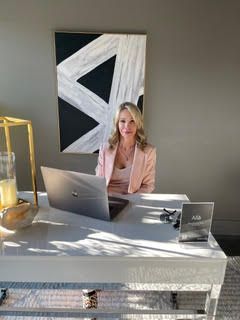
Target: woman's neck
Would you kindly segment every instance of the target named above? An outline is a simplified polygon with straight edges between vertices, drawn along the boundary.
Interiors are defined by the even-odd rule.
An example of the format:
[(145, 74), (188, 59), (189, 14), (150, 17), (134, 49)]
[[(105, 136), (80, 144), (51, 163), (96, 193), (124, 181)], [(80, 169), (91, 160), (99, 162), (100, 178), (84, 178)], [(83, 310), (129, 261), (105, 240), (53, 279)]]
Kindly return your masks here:
[(125, 139), (121, 139), (119, 143), (119, 146), (123, 149), (128, 150), (126, 149), (130, 149), (134, 147), (136, 143), (136, 140), (134, 139), (129, 140)]

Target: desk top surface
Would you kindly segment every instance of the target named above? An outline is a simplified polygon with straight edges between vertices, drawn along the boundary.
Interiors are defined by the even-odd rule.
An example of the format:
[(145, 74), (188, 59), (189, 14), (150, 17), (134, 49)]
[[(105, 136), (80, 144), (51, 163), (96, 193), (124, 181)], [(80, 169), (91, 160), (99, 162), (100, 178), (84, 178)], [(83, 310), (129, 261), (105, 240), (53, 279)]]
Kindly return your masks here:
[[(143, 194), (139, 195), (135, 194), (126, 196), (130, 201), (129, 205), (111, 222), (102, 221), (49, 207), (46, 194), (39, 192), (39, 210), (32, 225), (14, 232), (0, 231), (1, 236), (0, 259), (15, 256), (29, 257), (40, 256), (93, 257), (150, 258), (176, 258), (189, 259), (193, 258), (206, 259), (226, 259), (225, 255), (212, 236), (208, 243), (194, 243), (188, 244), (178, 243), (178, 233), (171, 224), (163, 224), (159, 218), (163, 208), (174, 209), (180, 210), (182, 202), (188, 201), (187, 196), (183, 195), (159, 194)], [(25, 199), (28, 199), (28, 193), (24, 193)]]

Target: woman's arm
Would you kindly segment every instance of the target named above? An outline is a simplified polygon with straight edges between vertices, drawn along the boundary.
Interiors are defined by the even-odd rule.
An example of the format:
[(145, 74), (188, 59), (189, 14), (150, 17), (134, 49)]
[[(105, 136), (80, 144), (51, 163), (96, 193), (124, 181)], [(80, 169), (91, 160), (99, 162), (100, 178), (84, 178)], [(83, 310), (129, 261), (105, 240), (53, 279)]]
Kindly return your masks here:
[(155, 184), (156, 164), (156, 148), (152, 146), (147, 155), (147, 162), (141, 186), (137, 193), (152, 193), (155, 188)]
[(101, 145), (99, 149), (98, 161), (97, 166), (95, 170), (97, 176), (104, 176), (104, 147)]

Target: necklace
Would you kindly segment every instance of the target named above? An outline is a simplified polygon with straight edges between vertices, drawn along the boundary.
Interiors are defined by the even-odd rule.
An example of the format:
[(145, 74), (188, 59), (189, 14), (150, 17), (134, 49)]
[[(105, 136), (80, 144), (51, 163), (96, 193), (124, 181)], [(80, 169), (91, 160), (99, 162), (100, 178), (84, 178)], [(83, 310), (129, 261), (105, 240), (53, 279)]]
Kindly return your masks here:
[(133, 154), (134, 149), (135, 145), (132, 145), (128, 150), (127, 152), (125, 148), (125, 151), (124, 148), (120, 146), (119, 145), (119, 150), (120, 154), (124, 157), (126, 161), (129, 161)]

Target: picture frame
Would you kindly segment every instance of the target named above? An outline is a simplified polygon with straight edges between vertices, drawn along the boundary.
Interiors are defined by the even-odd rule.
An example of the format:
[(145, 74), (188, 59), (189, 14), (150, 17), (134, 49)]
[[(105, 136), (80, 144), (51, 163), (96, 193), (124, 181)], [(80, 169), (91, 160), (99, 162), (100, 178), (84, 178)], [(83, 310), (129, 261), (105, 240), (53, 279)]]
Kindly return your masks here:
[(60, 152), (67, 153), (94, 153), (98, 151), (101, 144), (107, 141), (111, 133), (113, 124), (113, 119), (116, 109), (122, 102), (129, 101), (137, 104), (142, 112), (144, 103), (145, 71), (146, 49), (146, 34), (125, 34), (103, 33), (77, 32), (69, 32), (55, 31), (55, 38), (56, 69), (57, 79), (58, 111)]

